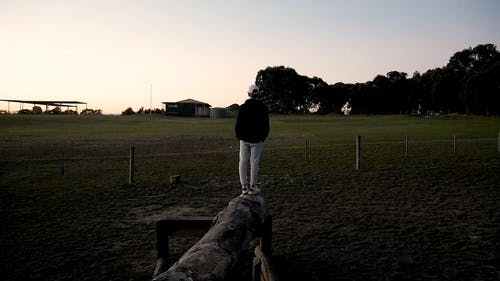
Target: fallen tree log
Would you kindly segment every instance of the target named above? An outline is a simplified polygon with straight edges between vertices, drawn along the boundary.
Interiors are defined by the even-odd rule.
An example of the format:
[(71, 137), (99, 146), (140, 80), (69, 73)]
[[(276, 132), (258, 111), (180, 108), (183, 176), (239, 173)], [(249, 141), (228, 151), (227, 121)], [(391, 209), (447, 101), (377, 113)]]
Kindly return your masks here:
[(261, 196), (241, 195), (231, 200), (226, 208), (219, 213), (214, 220), (212, 226), (206, 234), (192, 247), (173, 265), (166, 271), (160, 274), (153, 279), (155, 281), (220, 281), (225, 280), (241, 254), (247, 250), (250, 242), (254, 239), (261, 236), (263, 232), (263, 228), (266, 224), (267, 212), (264, 205), (264, 201)]
[(169, 240), (171, 236), (178, 236), (176, 235), (188, 236), (197, 235), (198, 237), (202, 237), (212, 225), (215, 217), (168, 217), (157, 222), (157, 245), (158, 259), (153, 274), (153, 278), (167, 270), (169, 262)]
[(254, 281), (277, 281), (278, 279), (269, 259), (269, 258), (262, 249), (261, 246), (257, 246), (254, 251), (255, 255), (253, 262), (253, 266), (252, 279)]

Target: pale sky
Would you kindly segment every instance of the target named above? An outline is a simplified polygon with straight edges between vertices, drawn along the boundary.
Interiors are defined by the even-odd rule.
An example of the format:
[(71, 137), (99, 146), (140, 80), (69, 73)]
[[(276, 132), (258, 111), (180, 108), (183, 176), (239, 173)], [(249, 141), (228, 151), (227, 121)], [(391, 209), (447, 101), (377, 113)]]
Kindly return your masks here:
[[(492, 43), (500, 47), (500, 0), (278, 0), (86, 0), (0, 0), (0, 99), (47, 100), (74, 100), (87, 102), (89, 108), (102, 109), (104, 113), (119, 113), (130, 106), (136, 111), (141, 105), (149, 109), (151, 84), (153, 108), (160, 108), (163, 101), (177, 101), (190, 98), (206, 102), (215, 107), (225, 107), (233, 103), (242, 103), (246, 98), (246, 89), (254, 81), (258, 71), (267, 67), (282, 65), (293, 68), (300, 74), (319, 77), (329, 84), (365, 82), (393, 70), (407, 72), (410, 78), (415, 71), (421, 72), (445, 65), (454, 53), (479, 44)], [(7, 102), (0, 102), (0, 109), (7, 109)]]

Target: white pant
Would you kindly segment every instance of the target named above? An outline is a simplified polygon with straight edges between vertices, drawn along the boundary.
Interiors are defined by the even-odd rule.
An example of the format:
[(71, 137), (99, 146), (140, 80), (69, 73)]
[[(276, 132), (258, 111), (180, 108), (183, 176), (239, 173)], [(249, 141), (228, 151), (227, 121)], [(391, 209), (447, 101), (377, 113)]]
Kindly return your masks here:
[[(242, 186), (250, 186), (252, 187), (258, 185), (259, 164), (261, 159), (264, 146), (264, 142), (252, 143), (245, 142), (240, 140), (239, 168), (239, 172), (240, 180)], [(250, 161), (250, 180), (248, 177), (248, 164)]]

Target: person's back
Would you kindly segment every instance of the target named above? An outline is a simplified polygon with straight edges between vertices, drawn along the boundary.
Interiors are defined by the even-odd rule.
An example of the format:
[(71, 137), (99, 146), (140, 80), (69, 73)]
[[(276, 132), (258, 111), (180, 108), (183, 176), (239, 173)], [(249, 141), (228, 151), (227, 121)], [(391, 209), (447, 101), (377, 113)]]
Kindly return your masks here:
[(235, 128), (236, 136), (239, 140), (252, 143), (257, 143), (266, 139), (268, 135), (269, 131), (269, 120), (267, 111), (263, 103), (257, 100), (251, 98), (246, 100), (244, 104), (241, 105), (239, 111)]
[[(249, 98), (240, 107), (235, 126), (235, 133), (240, 142), (239, 171), (240, 180), (242, 187), (242, 193), (254, 195), (259, 193), (260, 189), (258, 185), (258, 177), (260, 161), (262, 156), (264, 142), (269, 133), (269, 117), (266, 108), (262, 102), (255, 99), (259, 92), (259, 88), (255, 85), (251, 85), (248, 91)], [(250, 179), (248, 176), (248, 163), (250, 163)]]

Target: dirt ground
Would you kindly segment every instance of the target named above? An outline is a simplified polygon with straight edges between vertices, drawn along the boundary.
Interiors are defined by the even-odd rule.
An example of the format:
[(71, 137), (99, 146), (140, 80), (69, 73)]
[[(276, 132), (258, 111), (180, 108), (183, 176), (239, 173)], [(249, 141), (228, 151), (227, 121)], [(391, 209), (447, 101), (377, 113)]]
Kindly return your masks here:
[[(275, 169), (264, 169), (261, 176), (264, 201), (273, 219), (273, 252), (272, 261), (281, 280), (500, 280), (500, 159), (494, 157), (486, 159), (435, 163), (427, 166), (403, 167), (396, 169), (385, 168), (356, 171), (351, 167), (343, 169), (305, 169), (300, 172)], [(155, 224), (160, 218), (176, 216), (215, 216), (229, 201), (240, 193), (236, 176), (209, 177), (203, 181), (183, 176), (183, 184), (172, 188), (166, 182), (108, 185), (97, 184), (87, 188), (58, 183), (51, 189), (41, 186), (36, 178), (15, 176), (24, 183), (20, 186), (13, 186), (10, 179), (13, 163), (0, 165), (0, 212), (2, 219), (0, 235), (0, 265), (2, 280), (150, 280), (156, 261), (156, 241)], [(197, 238), (180, 237), (171, 240), (172, 257), (179, 257)], [(248, 271), (243, 271), (241, 280), (249, 280)]]

